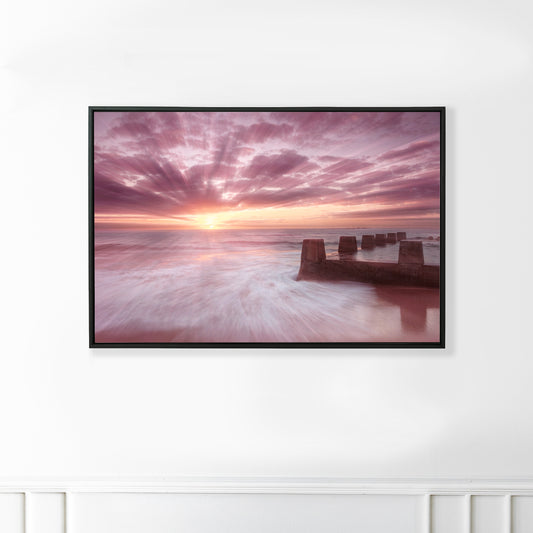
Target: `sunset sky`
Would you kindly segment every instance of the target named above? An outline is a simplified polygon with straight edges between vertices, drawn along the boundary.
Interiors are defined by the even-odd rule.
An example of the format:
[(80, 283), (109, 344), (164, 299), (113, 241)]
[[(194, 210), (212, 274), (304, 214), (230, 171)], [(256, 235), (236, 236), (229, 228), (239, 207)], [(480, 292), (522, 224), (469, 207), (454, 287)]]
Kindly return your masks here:
[(213, 229), (236, 228), (285, 228), (439, 227), (440, 116), (437, 112), (99, 112), (94, 113), (94, 186), (95, 220), (97, 229), (154, 229), (185, 228)]

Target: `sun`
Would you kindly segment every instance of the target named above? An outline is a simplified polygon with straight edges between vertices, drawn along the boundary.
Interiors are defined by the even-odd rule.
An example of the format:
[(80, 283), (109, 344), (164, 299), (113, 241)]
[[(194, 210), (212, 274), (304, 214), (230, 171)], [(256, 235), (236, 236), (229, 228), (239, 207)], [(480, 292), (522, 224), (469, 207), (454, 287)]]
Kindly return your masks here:
[(216, 217), (212, 216), (208, 216), (205, 220), (204, 225), (207, 229), (215, 229), (216, 227)]

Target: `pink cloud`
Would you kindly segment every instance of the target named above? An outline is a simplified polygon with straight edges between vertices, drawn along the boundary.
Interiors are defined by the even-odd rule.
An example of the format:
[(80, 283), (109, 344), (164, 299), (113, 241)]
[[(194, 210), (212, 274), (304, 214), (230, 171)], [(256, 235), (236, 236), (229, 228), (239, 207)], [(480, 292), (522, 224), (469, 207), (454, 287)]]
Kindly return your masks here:
[(406, 147), (401, 149), (392, 150), (380, 156), (379, 159), (381, 161), (395, 159), (407, 159), (422, 152), (430, 155), (430, 156), (439, 154), (440, 146), (440, 142), (436, 139), (431, 141), (419, 141), (412, 143)]
[(243, 176), (253, 179), (258, 176), (263, 177), (269, 177), (278, 178), (296, 170), (309, 160), (307, 157), (303, 156), (292, 150), (288, 150), (281, 153), (267, 156), (265, 155), (259, 155), (255, 156), (249, 165), (242, 173)]

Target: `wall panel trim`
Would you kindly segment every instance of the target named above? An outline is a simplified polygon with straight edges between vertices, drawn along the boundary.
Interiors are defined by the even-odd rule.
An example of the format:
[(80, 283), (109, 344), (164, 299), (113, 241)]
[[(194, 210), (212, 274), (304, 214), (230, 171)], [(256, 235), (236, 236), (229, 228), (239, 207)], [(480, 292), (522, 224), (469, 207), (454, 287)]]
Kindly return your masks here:
[[(533, 478), (483, 479), (437, 478), (317, 478), (253, 477), (157, 477), (135, 478), (121, 477), (97, 478), (93, 477), (51, 478), (0, 478), (0, 492), (29, 494), (36, 492), (88, 493), (92, 492), (105, 493), (123, 492), (156, 493), (175, 493), (198, 494), (204, 493), (251, 494), (373, 494), (396, 495), (404, 494), (417, 495), (500, 495), (504, 496), (521, 495), (533, 495)], [(508, 499), (509, 512), (511, 503)]]

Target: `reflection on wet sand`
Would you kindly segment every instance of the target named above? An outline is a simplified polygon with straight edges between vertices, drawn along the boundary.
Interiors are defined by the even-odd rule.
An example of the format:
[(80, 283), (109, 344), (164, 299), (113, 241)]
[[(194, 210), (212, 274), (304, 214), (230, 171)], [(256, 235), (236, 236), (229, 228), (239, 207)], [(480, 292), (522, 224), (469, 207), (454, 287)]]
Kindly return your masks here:
[(409, 287), (376, 286), (376, 295), (382, 301), (400, 308), (401, 324), (403, 331), (408, 332), (422, 332), (426, 331), (427, 325), (427, 314), (428, 309), (439, 309), (440, 305), (440, 294), (438, 289), (417, 288)]

